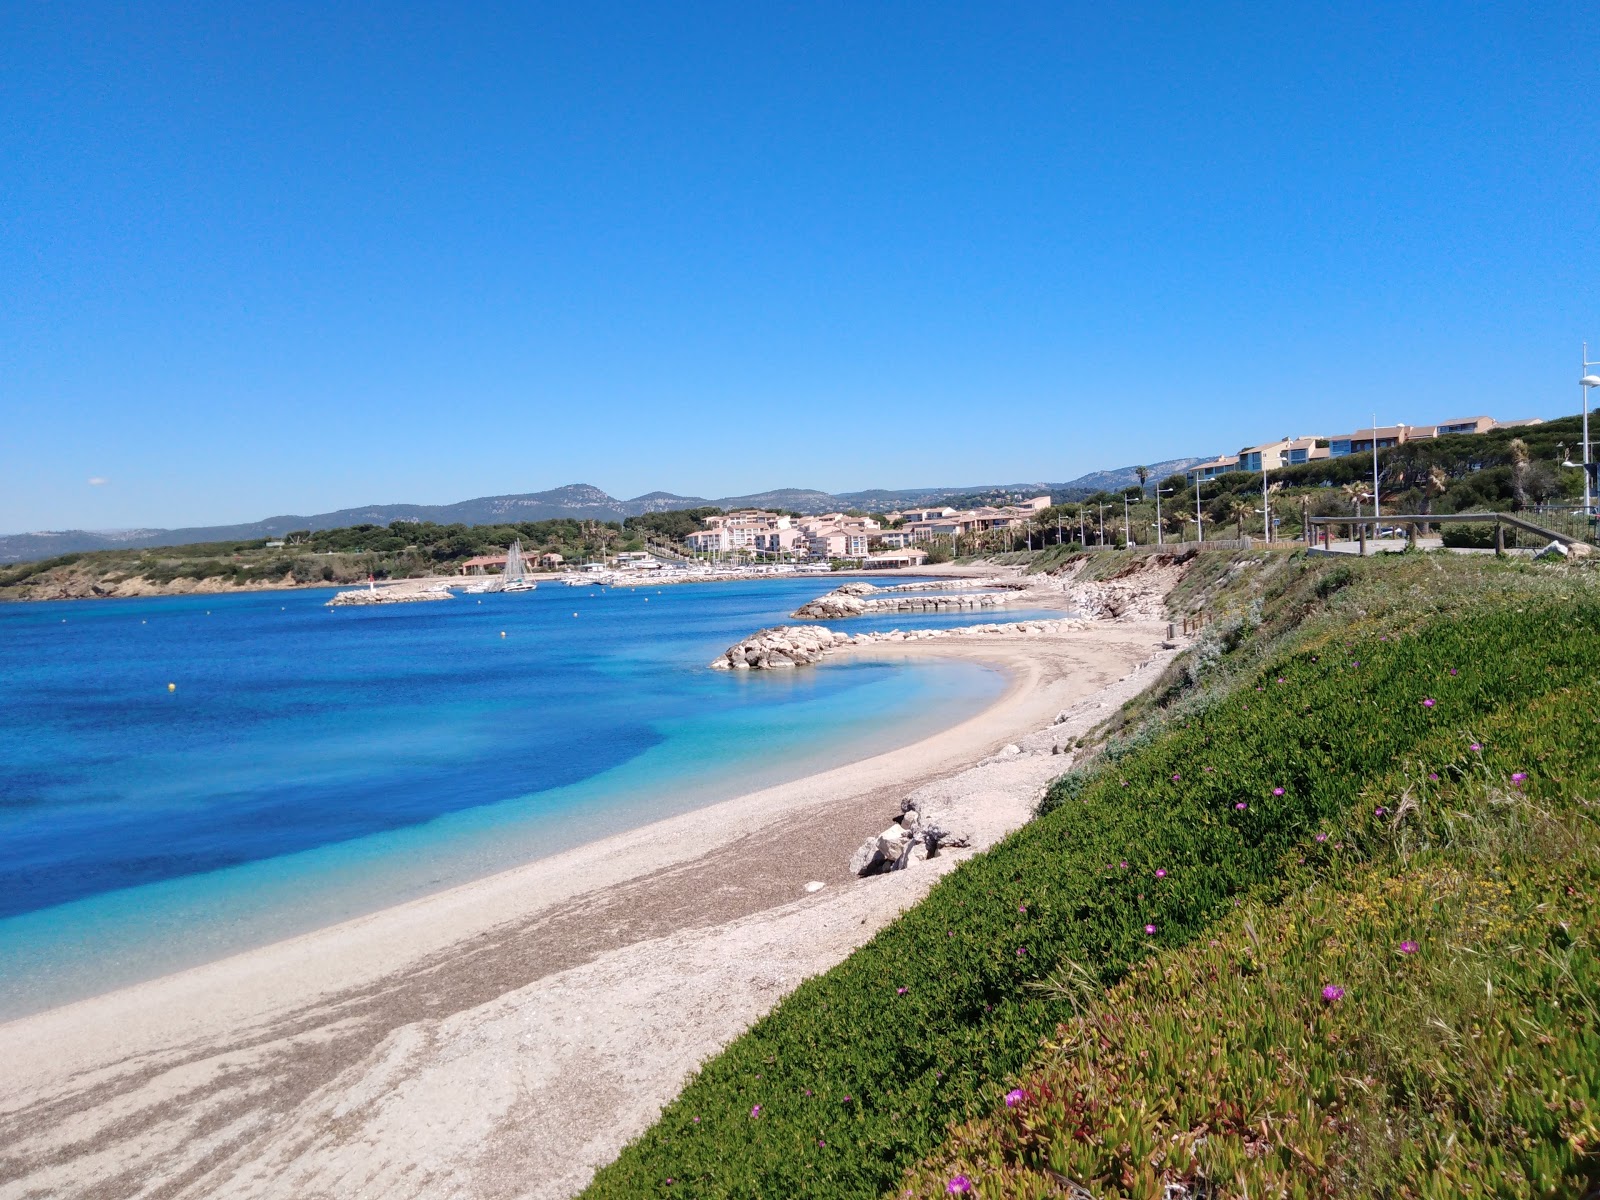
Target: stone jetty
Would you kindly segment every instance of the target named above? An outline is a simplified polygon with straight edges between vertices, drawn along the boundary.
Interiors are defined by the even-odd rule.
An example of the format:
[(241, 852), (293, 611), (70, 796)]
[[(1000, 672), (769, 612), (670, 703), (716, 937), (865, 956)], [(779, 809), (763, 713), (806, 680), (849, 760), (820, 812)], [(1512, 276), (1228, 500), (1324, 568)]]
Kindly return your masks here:
[(1013, 600), (1013, 595), (990, 592), (933, 596), (907, 595), (865, 595), (856, 589), (866, 585), (847, 585), (807, 603), (790, 615), (798, 619), (842, 619), (861, 615), (895, 613), (930, 613), (972, 611), (1001, 607)]
[(393, 586), (381, 588), (361, 588), (338, 592), (326, 602), (326, 606), (357, 606), (445, 600), (452, 598), (452, 594), (446, 589), (427, 589), (415, 587)]
[(818, 625), (770, 627), (753, 634), (730, 648), (708, 665), (712, 670), (741, 670), (784, 669), (813, 664), (839, 647), (996, 637), (1017, 637), (1059, 633), (1084, 623), (1078, 616), (1050, 620), (984, 624), (946, 629), (847, 634)]

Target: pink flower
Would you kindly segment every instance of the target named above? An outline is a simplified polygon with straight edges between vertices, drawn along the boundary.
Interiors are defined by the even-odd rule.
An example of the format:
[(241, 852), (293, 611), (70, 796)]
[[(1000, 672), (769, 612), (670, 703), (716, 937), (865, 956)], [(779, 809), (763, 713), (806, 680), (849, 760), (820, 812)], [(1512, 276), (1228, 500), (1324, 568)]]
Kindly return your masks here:
[(1008, 1108), (1013, 1108), (1023, 1103), (1027, 1099), (1027, 1094), (1024, 1090), (1020, 1089), (1014, 1089), (1005, 1095), (1005, 1103)]
[(1474, 752), (1480, 752), (1482, 748), (1480, 743), (1476, 742), (1472, 742), (1469, 746), (1469, 749)]
[(1515, 785), (1519, 785), (1527, 779), (1527, 774), (1523, 772), (1514, 772), (1511, 777), (1511, 782)]
[(1156, 869), (1155, 877), (1159, 879), (1166, 877), (1168, 873), (1164, 868)]
[(958, 1174), (949, 1181), (946, 1190), (948, 1194), (957, 1195), (967, 1195), (972, 1193), (972, 1185), (970, 1179), (963, 1174)]
[(907, 994), (908, 989), (903, 986), (897, 988), (897, 995), (902, 995)]
[(1387, 815), (1388, 810), (1383, 806), (1377, 806), (1374, 811), (1375, 816), (1380, 817)]
[(757, 1104), (752, 1107), (750, 1114), (750, 1118), (757, 1118), (760, 1116), (762, 1108), (761, 1104)]
[(1277, 683), (1282, 684), (1286, 682), (1285, 677), (1277, 677)]
[(1330, 1004), (1343, 999), (1345, 993), (1343, 988), (1337, 985), (1329, 984), (1322, 989), (1322, 998)]
[(1174, 773), (1171, 777), (1172, 782), (1177, 782), (1181, 780), (1181, 773)]
[(1454, 667), (1449, 669), (1449, 674), (1452, 676), (1457, 676), (1458, 672)]
[(1147, 935), (1154, 935), (1156, 932), (1156, 926), (1153, 924), (1145, 924), (1144, 930)]
[(1426, 698), (1421, 702), (1423, 707), (1427, 708), (1431, 708), (1435, 706), (1435, 701), (1431, 698)]
[(1416, 941), (1407, 940), (1402, 942), (1398, 948), (1400, 953), (1407, 955), (1415, 953), (1418, 948)]
[(1325, 832), (1320, 832), (1315, 835), (1315, 840), (1320, 843), (1325, 842), (1328, 836)]
[(1241, 801), (1236, 803), (1234, 806), (1235, 810), (1242, 811), (1247, 808), (1247, 804)]
[(1016, 951), (1017, 957), (1022, 957), (1026, 955), (1026, 948), (1020, 947)]
[(1428, 775), (1428, 780), (1436, 782), (1440, 779), (1437, 773), (1430, 772)]
[(1127, 861), (1121, 861), (1119, 864), (1120, 868), (1127, 869), (1128, 865)]
[(1285, 794), (1285, 788), (1281, 787), (1275, 787), (1272, 794), (1275, 796), (1281, 796)]
[(1028, 908), (1024, 905), (1018, 905), (1018, 912), (1022, 914), (1026, 914)]

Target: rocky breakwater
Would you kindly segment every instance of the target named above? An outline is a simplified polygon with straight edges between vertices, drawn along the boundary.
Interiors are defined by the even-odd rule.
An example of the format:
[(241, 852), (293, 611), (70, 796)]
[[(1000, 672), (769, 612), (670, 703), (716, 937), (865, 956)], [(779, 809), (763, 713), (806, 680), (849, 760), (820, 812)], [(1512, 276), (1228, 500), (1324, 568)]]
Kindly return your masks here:
[(820, 626), (782, 626), (761, 630), (731, 647), (708, 665), (712, 669), (784, 669), (815, 663), (837, 648), (948, 640), (972, 641), (1000, 637), (1016, 637), (1057, 634), (1083, 624), (1081, 617), (1065, 617), (1051, 620), (985, 624), (944, 629), (845, 634)]
[[(809, 602), (790, 615), (798, 619), (840, 619), (871, 614), (908, 613), (927, 613), (973, 611), (1004, 606), (1014, 597), (1009, 595), (990, 593), (942, 596), (868, 596), (841, 588)], [(850, 588), (865, 585), (845, 585)]]
[(445, 600), (453, 597), (448, 590), (441, 588), (387, 587), (377, 588), (354, 589), (336, 593), (325, 606), (357, 606)]
[(850, 642), (851, 637), (820, 626), (791, 627), (781, 626), (761, 630), (731, 647), (708, 665), (714, 670), (759, 670), (788, 669), (817, 662), (837, 645)]
[(923, 812), (923, 802), (913, 796), (902, 801), (902, 815), (881, 833), (867, 838), (852, 856), (849, 870), (859, 877), (905, 869), (914, 862), (936, 856), (941, 848), (969, 846), (971, 841), (967, 835), (948, 828), (945, 819), (931, 812)]

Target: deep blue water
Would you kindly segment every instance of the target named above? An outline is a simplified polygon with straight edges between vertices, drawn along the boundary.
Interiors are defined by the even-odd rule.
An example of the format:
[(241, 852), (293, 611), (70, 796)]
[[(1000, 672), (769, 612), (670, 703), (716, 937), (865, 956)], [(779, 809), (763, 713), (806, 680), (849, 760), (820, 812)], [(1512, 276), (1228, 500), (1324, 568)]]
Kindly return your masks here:
[[(704, 664), (739, 636), (774, 622), (830, 584), (816, 579), (615, 590), (544, 585), (538, 592), (378, 608), (326, 609), (327, 591), (0, 606), (0, 1016), (13, 1015), (345, 918), (757, 787), (906, 743), (987, 704), (1002, 685), (994, 673), (967, 663), (850, 661), (785, 673), (711, 673)], [(858, 618), (848, 629), (924, 628), (1030, 615)]]

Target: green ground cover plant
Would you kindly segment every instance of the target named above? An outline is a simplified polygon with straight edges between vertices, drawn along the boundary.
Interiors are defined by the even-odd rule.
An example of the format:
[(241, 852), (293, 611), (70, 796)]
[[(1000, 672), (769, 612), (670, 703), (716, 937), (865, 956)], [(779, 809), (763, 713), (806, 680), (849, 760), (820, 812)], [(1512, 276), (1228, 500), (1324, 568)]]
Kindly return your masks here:
[[(1371, 786), (1345, 826), (1325, 829), (1286, 874), (1298, 888), (1281, 905), (1250, 898), (1202, 943), (1156, 955), (1107, 993), (1093, 986), (1076, 963), (1061, 966), (1046, 986), (1079, 1005), (987, 1117), (965, 1124), (908, 1176), (896, 1195), (1039, 1198), (1196, 1196), (1411, 1197), (1582, 1196), (1600, 1177), (1600, 806), (1591, 799), (1600, 764), (1590, 690), (1573, 689), (1491, 717), (1478, 725), (1478, 751), (1436, 739), (1412, 763)], [(1504, 770), (1507, 759), (1538, 763), (1532, 772)]]
[[(1236, 604), (1253, 614), (1250, 630), (1219, 657), (1212, 690), (1195, 684), (1152, 718), (1163, 725), (1063, 787), (1046, 814), (943, 879), (923, 901), (837, 968), (809, 981), (701, 1070), (655, 1125), (594, 1179), (589, 1196), (872, 1196), (901, 1186), (902, 1173), (934, 1148), (949, 1123), (987, 1113), (1078, 1000), (1043, 984), (1072, 968), (1087, 987), (1104, 988), (1162, 949), (1188, 945), (1247, 899), (1280, 896), (1305, 859), (1316, 869), (1317, 834), (1349, 826), (1367, 785), (1418, 754), (1466, 756), (1484, 723), (1562, 690), (1589, 688), (1600, 666), (1600, 608), (1583, 576), (1439, 564), (1433, 571), (1460, 577), (1445, 585), (1426, 573), (1430, 564), (1342, 564), (1279, 554), (1274, 561), (1216, 575)], [(1487, 748), (1481, 761), (1497, 771), (1530, 772), (1516, 744)], [(1341, 841), (1361, 854), (1387, 815), (1375, 812)], [(1355, 569), (1357, 577), (1318, 596), (1318, 582), (1337, 569)]]

